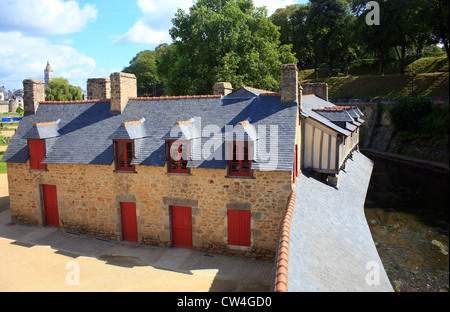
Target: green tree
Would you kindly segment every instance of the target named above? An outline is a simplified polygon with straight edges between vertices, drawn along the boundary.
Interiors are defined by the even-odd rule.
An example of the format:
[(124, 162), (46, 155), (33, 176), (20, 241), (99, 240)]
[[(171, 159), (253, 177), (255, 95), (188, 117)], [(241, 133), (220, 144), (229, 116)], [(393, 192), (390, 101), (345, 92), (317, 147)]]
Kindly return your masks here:
[(420, 13), (425, 22), (428, 27), (432, 37), (435, 43), (442, 44), (444, 48), (448, 59), (449, 57), (449, 43), (450, 39), (449, 28), (449, 0), (428, 0), (423, 5), (423, 9)]
[(124, 68), (122, 72), (132, 73), (136, 76), (137, 80), (137, 90), (138, 96), (153, 96), (153, 86), (154, 84), (163, 82), (164, 78), (158, 73), (158, 68), (159, 60), (161, 56), (168, 48), (168, 44), (163, 43), (159, 45), (154, 51), (150, 50), (141, 51), (129, 62), (129, 66)]
[(249, 85), (263, 89), (274, 90), (278, 88), (281, 77), (280, 68), (283, 63), (292, 63), (297, 61), (288, 46), (279, 46), (279, 31), (267, 16), (267, 10), (263, 8), (255, 8), (251, 0), (199, 0), (190, 9), (189, 14), (180, 9), (172, 20), (173, 26), (170, 33), (174, 42), (173, 47), (161, 60), (158, 67), (165, 68), (166, 78), (166, 90), (169, 95), (192, 94), (208, 94), (212, 92), (213, 84), (218, 81), (229, 81), (234, 86)]
[(344, 0), (310, 0), (311, 6), (308, 14), (307, 21), (311, 30), (312, 40), (316, 54), (323, 53), (323, 58), (328, 60), (330, 77), (331, 76), (336, 59), (342, 55), (345, 50), (343, 43), (346, 35), (344, 31), (348, 13), (347, 8), (347, 2)]
[(69, 84), (68, 80), (61, 78), (53, 78), (48, 84), (45, 90), (46, 96), (46, 101), (71, 101), (82, 100), (81, 88)]

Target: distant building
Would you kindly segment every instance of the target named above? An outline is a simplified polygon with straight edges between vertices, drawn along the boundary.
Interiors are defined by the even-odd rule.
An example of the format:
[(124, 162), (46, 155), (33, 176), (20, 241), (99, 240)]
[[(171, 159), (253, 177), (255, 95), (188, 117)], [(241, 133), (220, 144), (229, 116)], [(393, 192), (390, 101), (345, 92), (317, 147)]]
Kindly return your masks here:
[(44, 71), (44, 76), (45, 86), (47, 86), (51, 79), (52, 81), (53, 77), (53, 70), (48, 61), (47, 64), (47, 65)]

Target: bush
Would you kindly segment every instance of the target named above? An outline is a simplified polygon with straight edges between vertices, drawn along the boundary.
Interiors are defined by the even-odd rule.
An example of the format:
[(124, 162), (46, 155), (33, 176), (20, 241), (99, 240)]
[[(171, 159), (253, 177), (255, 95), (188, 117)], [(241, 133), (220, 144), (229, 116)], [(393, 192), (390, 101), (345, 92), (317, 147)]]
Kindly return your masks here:
[(432, 104), (430, 100), (425, 98), (410, 98), (407, 97), (403, 98), (399, 98), (396, 103), (392, 105), (389, 111), (396, 130), (400, 131), (402, 130), (407, 131), (411, 133), (420, 133), (422, 129), (423, 123), (421, 120), (428, 116), (432, 111)]

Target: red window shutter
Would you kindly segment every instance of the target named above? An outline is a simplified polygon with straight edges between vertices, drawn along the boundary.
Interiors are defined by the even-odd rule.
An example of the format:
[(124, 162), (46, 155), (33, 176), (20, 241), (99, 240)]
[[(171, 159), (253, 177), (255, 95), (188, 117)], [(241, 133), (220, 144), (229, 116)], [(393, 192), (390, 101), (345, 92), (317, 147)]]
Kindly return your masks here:
[(228, 210), (228, 244), (231, 245), (246, 246), (250, 246), (251, 230), (251, 211), (245, 210)]
[(46, 169), (46, 165), (41, 163), (43, 159), (45, 156), (45, 141), (42, 139), (31, 139), (27, 142), (29, 142), (30, 164), (31, 169)]

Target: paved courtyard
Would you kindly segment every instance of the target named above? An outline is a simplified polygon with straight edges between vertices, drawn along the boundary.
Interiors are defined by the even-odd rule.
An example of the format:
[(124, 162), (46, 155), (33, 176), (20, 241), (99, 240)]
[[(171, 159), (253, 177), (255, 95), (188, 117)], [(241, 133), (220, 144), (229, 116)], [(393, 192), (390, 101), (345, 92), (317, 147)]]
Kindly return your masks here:
[(255, 291), (269, 291), (272, 277), (273, 263), (240, 258), (208, 254), (181, 248), (165, 248), (146, 246), (129, 243), (119, 243), (66, 232), (53, 227), (41, 227), (16, 224), (10, 222), (9, 200), (6, 174), (0, 174), (0, 291), (155, 291), (162, 292)]

